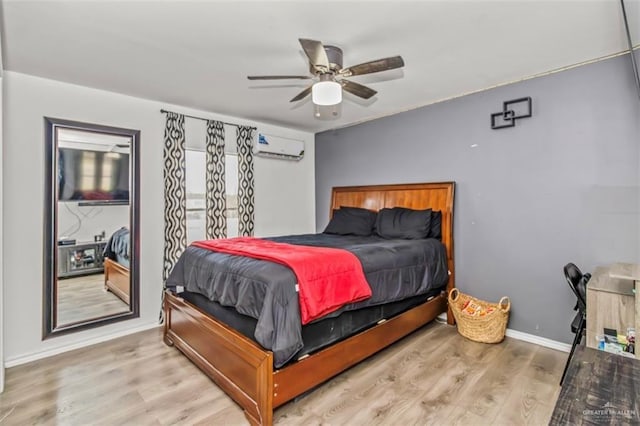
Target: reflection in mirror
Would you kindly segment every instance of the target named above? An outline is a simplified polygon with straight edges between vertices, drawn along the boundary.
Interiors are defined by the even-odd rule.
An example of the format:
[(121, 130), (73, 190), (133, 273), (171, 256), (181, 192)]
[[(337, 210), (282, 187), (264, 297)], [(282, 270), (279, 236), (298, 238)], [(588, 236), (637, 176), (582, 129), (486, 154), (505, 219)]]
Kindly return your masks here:
[(45, 253), (44, 336), (95, 326), (138, 316), (138, 178), (138, 131), (46, 118), (47, 133), (45, 142), (47, 178), (45, 201), (48, 208), (45, 215)]

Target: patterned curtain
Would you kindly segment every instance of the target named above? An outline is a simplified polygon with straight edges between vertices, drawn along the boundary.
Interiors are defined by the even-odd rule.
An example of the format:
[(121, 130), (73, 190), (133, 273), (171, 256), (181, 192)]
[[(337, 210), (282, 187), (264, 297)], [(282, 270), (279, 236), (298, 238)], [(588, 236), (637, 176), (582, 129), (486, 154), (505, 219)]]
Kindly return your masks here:
[(227, 238), (226, 198), (225, 179), (225, 135), (224, 124), (219, 121), (213, 121), (207, 120), (206, 149), (206, 239)]
[(253, 236), (254, 230), (254, 185), (253, 156), (252, 149), (254, 134), (254, 128), (245, 126), (238, 126), (236, 132), (237, 141), (239, 182), (238, 187), (238, 207), (239, 229), (239, 236)]
[(186, 249), (186, 200), (185, 177), (185, 142), (184, 115), (168, 112), (166, 116), (166, 124), (164, 138), (164, 182), (165, 190), (164, 215), (165, 219), (164, 234), (164, 254), (163, 279), (165, 283), (175, 263), (180, 255)]

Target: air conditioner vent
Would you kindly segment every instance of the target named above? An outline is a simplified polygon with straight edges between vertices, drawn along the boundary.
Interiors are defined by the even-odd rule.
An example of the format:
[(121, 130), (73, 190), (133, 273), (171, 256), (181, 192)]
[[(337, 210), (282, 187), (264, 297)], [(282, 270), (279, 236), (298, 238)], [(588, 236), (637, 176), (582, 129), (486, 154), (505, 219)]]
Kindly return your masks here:
[(304, 142), (305, 141), (259, 133), (254, 148), (254, 153), (258, 156), (271, 158), (300, 161), (304, 155)]

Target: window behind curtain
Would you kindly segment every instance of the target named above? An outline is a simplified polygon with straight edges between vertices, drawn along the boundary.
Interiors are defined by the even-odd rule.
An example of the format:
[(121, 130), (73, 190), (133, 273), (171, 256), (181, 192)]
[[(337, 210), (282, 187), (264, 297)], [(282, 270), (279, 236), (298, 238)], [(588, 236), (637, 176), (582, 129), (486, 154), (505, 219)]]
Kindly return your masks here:
[[(205, 181), (206, 157), (206, 152), (194, 149), (186, 149), (186, 183), (187, 223), (187, 244), (199, 240), (204, 240), (206, 220), (205, 208), (206, 204), (205, 195), (206, 185)], [(227, 217), (227, 237), (238, 237), (238, 206), (237, 202), (238, 176), (238, 165), (237, 154), (226, 153), (225, 157), (226, 161), (225, 166)]]

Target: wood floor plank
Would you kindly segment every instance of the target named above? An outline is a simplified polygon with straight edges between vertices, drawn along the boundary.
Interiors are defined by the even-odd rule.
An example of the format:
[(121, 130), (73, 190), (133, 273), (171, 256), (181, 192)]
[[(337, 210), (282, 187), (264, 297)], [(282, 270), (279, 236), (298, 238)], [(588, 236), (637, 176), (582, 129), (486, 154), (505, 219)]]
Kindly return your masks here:
[[(248, 422), (242, 411), (234, 404), (228, 406), (201, 420), (196, 421), (192, 423), (190, 420), (184, 424), (192, 424), (195, 426), (209, 426), (216, 425), (233, 426), (248, 425)], [(307, 424), (307, 423), (298, 423), (298, 425)], [(310, 425), (315, 423), (308, 423)]]
[(454, 426), (462, 425), (460, 426), (477, 425), (494, 424), (485, 417), (474, 413), (470, 411), (465, 407), (453, 406), (449, 417), (442, 423)]
[[(502, 344), (492, 345), (472, 342), (460, 336), (454, 327), (433, 323), (276, 410), (273, 422), (278, 425), (397, 425), (402, 426), (432, 424), (546, 424), (550, 418), (559, 389), (558, 383), (567, 354), (508, 338)], [(6, 392), (0, 395), (0, 420), (1, 426), (30, 424), (55, 425), (119, 425), (124, 424), (147, 425), (248, 425), (241, 409), (178, 350), (163, 344), (160, 330), (150, 330), (6, 370)]]
[(130, 311), (129, 305), (124, 302), (114, 294), (104, 289), (104, 273), (100, 273), (57, 280), (57, 313), (58, 323), (56, 326), (66, 325), (91, 319)]
[(536, 390), (531, 387), (520, 386), (514, 388), (512, 393), (507, 400), (493, 421), (493, 424), (518, 425), (530, 425), (547, 424), (553, 411), (553, 407), (539, 401), (541, 395)]
[(498, 424), (519, 424), (534, 425), (548, 422), (551, 416), (560, 387), (554, 380), (562, 374), (562, 364), (567, 355), (556, 351), (550, 351), (537, 346), (533, 356), (529, 362), (523, 366), (515, 381), (519, 385), (511, 387), (511, 393), (494, 420)]
[(568, 356), (568, 354), (556, 351), (545, 351), (537, 350), (526, 372), (527, 377), (543, 382), (548, 382), (559, 374), (561, 375)]
[[(426, 344), (430, 338), (440, 339), (456, 335), (444, 327), (424, 329), (424, 333), (413, 334), (399, 345), (381, 352), (374, 357), (364, 362), (340, 377), (342, 379), (339, 384), (335, 382), (329, 384), (328, 388), (334, 387), (330, 392), (315, 391), (308, 396), (308, 401), (304, 403), (311, 406), (313, 411), (327, 422), (340, 424), (350, 420), (357, 421), (358, 416), (369, 415), (362, 412), (363, 401), (384, 398), (380, 393), (391, 387), (401, 386), (406, 390), (411, 384), (410, 379), (400, 377), (402, 373), (407, 372), (415, 374), (416, 369), (412, 367), (424, 361), (425, 357), (446, 353), (446, 345), (436, 346), (436, 351), (430, 353)], [(363, 375), (374, 379), (365, 381), (360, 379)], [(377, 412), (376, 417), (384, 417), (381, 413)], [(352, 379), (358, 376), (358, 380)]]
[(512, 388), (523, 367), (531, 362), (535, 353), (530, 344), (512, 339), (506, 339), (502, 345), (503, 351), (495, 357), (493, 361), (474, 385), (466, 388), (459, 395), (460, 399), (458, 403), (471, 412), (488, 420), (494, 419), (512, 392)]

